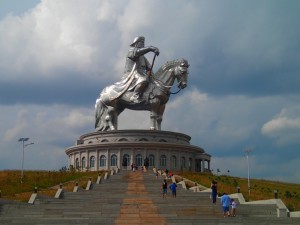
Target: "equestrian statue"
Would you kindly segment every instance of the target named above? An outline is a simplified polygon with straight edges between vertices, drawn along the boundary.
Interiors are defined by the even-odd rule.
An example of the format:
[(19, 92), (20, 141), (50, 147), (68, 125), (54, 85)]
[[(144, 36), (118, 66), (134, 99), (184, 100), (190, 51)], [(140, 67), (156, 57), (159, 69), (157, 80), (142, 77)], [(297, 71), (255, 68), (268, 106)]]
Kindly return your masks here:
[[(144, 46), (145, 38), (141, 36), (135, 38), (129, 49), (126, 60), (124, 75), (120, 81), (103, 89), (99, 97), (96, 101), (95, 126), (96, 131), (101, 131), (118, 130), (118, 115), (125, 110), (123, 109), (140, 110), (145, 110), (150, 111), (151, 130), (161, 130), (161, 124), (165, 108), (171, 94), (175, 94), (170, 91), (176, 79), (179, 91), (187, 86), (188, 70), (189, 65), (187, 59), (180, 59), (167, 62), (162, 66), (158, 70), (155, 74), (152, 70), (155, 59), (159, 54), (158, 48), (152, 46), (146, 47)], [(151, 65), (144, 55), (150, 52), (154, 52), (153, 60)]]

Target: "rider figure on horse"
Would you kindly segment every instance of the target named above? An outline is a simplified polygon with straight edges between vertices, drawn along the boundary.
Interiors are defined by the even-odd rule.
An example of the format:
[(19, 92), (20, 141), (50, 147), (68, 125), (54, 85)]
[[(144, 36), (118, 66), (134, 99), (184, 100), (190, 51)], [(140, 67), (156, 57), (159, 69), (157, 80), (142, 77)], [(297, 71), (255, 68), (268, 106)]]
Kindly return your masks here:
[(144, 36), (137, 36), (134, 40), (130, 48), (126, 58), (126, 62), (125, 67), (123, 79), (130, 76), (134, 76), (134, 79), (127, 79), (132, 81), (129, 87), (128, 86), (128, 91), (132, 91), (134, 92), (130, 99), (131, 102), (137, 103), (141, 102), (143, 93), (148, 85), (149, 81), (149, 76), (147, 73), (152, 73), (152, 67), (147, 59), (144, 55), (149, 52), (154, 52), (158, 57), (159, 53), (159, 48), (151, 46), (147, 47), (144, 46), (145, 40)]

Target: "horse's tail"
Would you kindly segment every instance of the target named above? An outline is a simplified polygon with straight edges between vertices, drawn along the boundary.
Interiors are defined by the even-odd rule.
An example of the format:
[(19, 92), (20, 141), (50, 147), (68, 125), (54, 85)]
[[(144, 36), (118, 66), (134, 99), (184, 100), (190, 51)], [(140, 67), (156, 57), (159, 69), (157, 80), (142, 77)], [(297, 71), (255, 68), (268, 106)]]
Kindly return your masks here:
[(107, 130), (108, 126), (109, 127), (106, 121), (106, 117), (108, 114), (108, 109), (106, 105), (101, 101), (101, 98), (99, 98), (96, 100), (95, 109), (95, 127), (96, 131), (102, 131)]

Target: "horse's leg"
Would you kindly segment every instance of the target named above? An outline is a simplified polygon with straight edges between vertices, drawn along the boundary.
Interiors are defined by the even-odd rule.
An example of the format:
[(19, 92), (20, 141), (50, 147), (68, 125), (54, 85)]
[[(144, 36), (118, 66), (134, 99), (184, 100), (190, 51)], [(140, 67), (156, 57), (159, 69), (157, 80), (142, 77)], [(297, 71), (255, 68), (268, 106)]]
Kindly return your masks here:
[(109, 123), (110, 117), (108, 113), (108, 107), (99, 99), (97, 99), (96, 104), (95, 121), (95, 127), (96, 131), (103, 131), (111, 129)]
[(105, 119), (106, 119), (107, 122), (111, 130), (116, 130), (117, 128), (117, 116), (115, 108), (111, 106), (108, 106), (108, 114)]
[(150, 101), (151, 109), (150, 117), (151, 123), (150, 130), (158, 130), (158, 123), (157, 123), (159, 108), (160, 104), (160, 100), (157, 98), (153, 99), (152, 99), (151, 103)]
[(112, 113), (113, 117), (112, 115), (112, 123), (115, 130), (119, 129), (118, 128), (118, 114), (115, 108), (114, 109)]
[(114, 112), (113, 116), (114, 114), (113, 119), (113, 125), (116, 130), (118, 129), (118, 115), (116, 111), (114, 111)]
[(99, 99), (96, 100), (95, 109), (95, 130), (96, 128), (96, 131), (99, 126), (101, 118), (101, 107), (100, 105), (101, 103)]
[(150, 119), (151, 125), (150, 126), (150, 130), (157, 130), (158, 129), (157, 126), (157, 114), (155, 112), (151, 111), (150, 115)]
[(167, 105), (163, 104), (165, 105), (160, 105), (159, 111), (157, 119), (157, 129), (160, 130), (161, 130), (161, 124), (163, 119), (163, 115), (165, 110), (165, 106)]

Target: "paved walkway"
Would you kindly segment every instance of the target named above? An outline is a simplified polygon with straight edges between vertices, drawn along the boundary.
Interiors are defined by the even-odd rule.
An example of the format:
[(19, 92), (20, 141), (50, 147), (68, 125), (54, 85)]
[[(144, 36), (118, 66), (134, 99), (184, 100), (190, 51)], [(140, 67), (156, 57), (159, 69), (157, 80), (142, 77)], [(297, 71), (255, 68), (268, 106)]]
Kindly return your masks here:
[(121, 208), (120, 213), (115, 222), (115, 224), (119, 225), (120, 224), (124, 224), (124, 220), (125, 222), (131, 225), (146, 224), (158, 225), (162, 225), (166, 224), (165, 219), (158, 214), (157, 208), (150, 197), (148, 192), (147, 192), (145, 187), (143, 174), (139, 172), (133, 172), (125, 175), (123, 179), (127, 180), (128, 184), (128, 188), (126, 192), (127, 196), (123, 199), (123, 202)]

